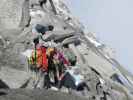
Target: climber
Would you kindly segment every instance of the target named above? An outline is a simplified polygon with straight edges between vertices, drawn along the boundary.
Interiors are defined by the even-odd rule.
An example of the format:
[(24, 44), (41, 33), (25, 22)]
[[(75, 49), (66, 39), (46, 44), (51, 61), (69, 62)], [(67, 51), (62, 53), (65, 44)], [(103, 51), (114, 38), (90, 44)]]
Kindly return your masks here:
[(37, 74), (36, 77), (37, 75), (37, 79), (35, 83), (35, 87), (37, 87), (38, 82), (39, 84), (40, 77), (46, 81), (44, 82), (43, 82), (45, 86), (41, 86), (44, 87), (49, 88), (49, 84), (48, 71), (48, 61), (46, 53), (47, 48), (49, 45), (49, 43), (44, 41), (43, 39), (43, 35), (45, 35), (47, 31), (51, 31), (55, 28), (51, 25), (47, 26), (40, 25), (42, 24), (37, 24), (35, 27), (36, 33), (37, 31), (36, 35), (33, 40), (34, 46), (34, 50), (32, 55), (32, 59), (34, 63), (32, 63), (33, 66)]
[(55, 48), (53, 48), (49, 47), (48, 49), (47, 47), (47, 51), (48, 65), (48, 72), (49, 76), (52, 76), (49, 78), (53, 78), (54, 79), (53, 82), (54, 80), (53, 84), (57, 84), (58, 80), (57, 75), (57, 68), (54, 62)]
[[(64, 71), (67, 67), (68, 65), (69, 67), (69, 62), (68, 61), (61, 52), (61, 51), (58, 50), (60, 49), (54, 48), (52, 49), (55, 51), (51, 52), (50, 56), (47, 57), (51, 60), (48, 61), (52, 61), (49, 63), (50, 67), (47, 67), (52, 69), (50, 70), (54, 73), (55, 83), (56, 86), (59, 80), (59, 78), (60, 78)], [(52, 66), (54, 68), (51, 68)]]
[(59, 82), (58, 87), (59, 89), (63, 86), (67, 87), (69, 90), (72, 89), (76, 90), (77, 91), (84, 91), (82, 90), (87, 89), (89, 91), (90, 90), (84, 79), (85, 78), (81, 75), (80, 74), (80, 69), (79, 69), (76, 67), (68, 67), (70, 68), (66, 70), (64, 74), (61, 78)]
[(35, 30), (38, 32), (33, 34), (36, 34), (34, 37), (33, 41), (35, 45), (35, 47), (38, 46), (43, 46), (47, 47), (52, 43), (48, 42), (45, 42), (43, 38), (43, 35), (45, 35), (47, 31), (53, 31), (54, 27), (52, 25), (46, 26), (40, 25), (42, 24), (38, 24), (35, 26)]

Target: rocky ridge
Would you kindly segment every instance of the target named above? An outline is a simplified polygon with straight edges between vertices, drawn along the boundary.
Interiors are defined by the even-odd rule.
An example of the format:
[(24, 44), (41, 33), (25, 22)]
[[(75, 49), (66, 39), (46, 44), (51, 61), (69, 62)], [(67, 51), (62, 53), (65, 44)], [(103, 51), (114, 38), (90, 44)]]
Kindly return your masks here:
[[(18, 100), (18, 98), (24, 99), (26, 100), (30, 99), (41, 100), (43, 97), (47, 100), (51, 100), (52, 98), (59, 97), (59, 99), (65, 98), (75, 100), (79, 98), (70, 95), (59, 93), (55, 94), (51, 91), (39, 90), (28, 90), (30, 85), (24, 86), (27, 82), (29, 83), (31, 76), (27, 71), (27, 66), (28, 66), (26, 57), (23, 56), (22, 53), (29, 48), (31, 48), (32, 43), (32, 39), (34, 38), (32, 33), (36, 31), (34, 29), (34, 25), (38, 23), (44, 25), (52, 24), (55, 28), (53, 34), (47, 38), (51, 39), (51, 36), (54, 36), (56, 41), (64, 39), (63, 43), (69, 44), (69, 49), (70, 47), (78, 58), (78, 65), (81, 70), (81, 74), (85, 76), (86, 82), (90, 88), (90, 92), (85, 92), (84, 95), (80, 92), (72, 91), (72, 95), (76, 95), (87, 98), (91, 100), (132, 100), (133, 98), (131, 93), (132, 87), (128, 79), (128, 84), (121, 84), (118, 82), (112, 80), (111, 78), (114, 74), (118, 74), (123, 76), (123, 72), (118, 68), (114, 67), (113, 61), (111, 58), (107, 58), (98, 48), (102, 45), (94, 39), (94, 43), (89, 35), (88, 39), (84, 32), (83, 25), (76, 19), (72, 15), (69, 10), (65, 5), (62, 0), (47, 0), (47, 3), (40, 7), (38, 0), (2, 0), (0, 6), (0, 13), (1, 11), (0, 20), (0, 65), (0, 90), (0, 99), (5, 100)], [(6, 88), (11, 88), (9, 89), (18, 88), (26, 88), (28, 89), (8, 90), (1, 88), (1, 85)], [(105, 92), (108, 95), (105, 98)], [(99, 43), (101, 45), (95, 45)], [(125, 74), (124, 78), (125, 80), (126, 75)], [(66, 37), (70, 36), (70, 38)]]

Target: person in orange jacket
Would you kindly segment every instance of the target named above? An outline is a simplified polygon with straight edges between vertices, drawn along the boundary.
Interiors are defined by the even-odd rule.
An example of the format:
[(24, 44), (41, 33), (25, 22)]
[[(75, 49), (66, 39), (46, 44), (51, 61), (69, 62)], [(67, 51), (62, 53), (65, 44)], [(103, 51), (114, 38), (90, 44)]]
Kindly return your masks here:
[[(47, 47), (49, 45), (46, 46), (40, 43), (40, 39), (42, 42), (43, 40), (42, 36), (47, 32), (45, 31), (51, 31), (55, 28), (51, 25), (47, 26), (42, 26), (44, 25), (37, 24), (35, 28), (38, 34), (33, 40), (35, 49), (33, 55), (34, 53), (34, 58), (35, 64), (37, 68), (38, 70), (39, 68), (39, 73), (38, 77), (39, 77), (42, 77), (43, 80), (44, 78), (43, 87), (49, 88), (50, 87), (49, 84), (50, 84), (48, 74), (48, 61), (46, 53)], [(37, 88), (37, 84), (39, 83), (39, 78), (38, 78), (38, 82), (36, 84), (35, 88), (36, 86)], [(44, 42), (46, 45), (45, 41)]]

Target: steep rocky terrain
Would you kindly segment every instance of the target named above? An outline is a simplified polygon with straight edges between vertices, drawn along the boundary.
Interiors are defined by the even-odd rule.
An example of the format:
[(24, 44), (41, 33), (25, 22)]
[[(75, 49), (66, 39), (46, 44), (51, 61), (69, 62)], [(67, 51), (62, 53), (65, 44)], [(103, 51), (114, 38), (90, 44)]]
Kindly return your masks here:
[[(115, 60), (105, 54), (102, 48), (102, 44), (97, 41), (95, 36), (91, 33), (84, 33), (84, 29), (82, 24), (73, 16), (71, 14), (69, 10), (63, 2), (63, 0), (47, 0), (46, 4), (41, 7), (39, 4), (39, 0), (1, 0), (0, 7), (0, 39), (0, 100), (42, 100), (46, 99), (47, 100), (51, 100), (56, 98), (59, 100), (65, 99), (76, 100), (85, 100), (82, 98), (86, 98), (92, 100), (133, 100), (132, 94), (131, 94), (133, 86), (132, 81), (133, 78), (128, 75), (124, 73), (124, 68), (114, 62)], [(81, 73), (85, 78), (85, 80), (91, 91), (86, 91), (83, 93), (72, 90), (72, 94), (65, 94), (60, 92), (50, 91), (45, 90), (41, 89), (32, 90), (31, 85), (31, 75), (27, 69), (28, 67), (27, 58), (21, 54), (28, 49), (32, 48), (32, 40), (34, 37), (33, 33), (35, 32), (34, 27), (37, 24), (48, 25), (50, 24), (54, 26), (54, 31), (47, 36), (46, 40), (53, 40), (59, 44), (63, 43), (65, 44), (69, 44), (69, 48), (71, 48), (77, 57), (77, 65), (81, 71)], [(114, 75), (119, 75), (123, 78), (124, 82), (120, 83), (117, 79), (112, 80)], [(20, 88), (26, 88), (24, 89), (18, 89)], [(80, 98), (74, 95), (80, 96)]]

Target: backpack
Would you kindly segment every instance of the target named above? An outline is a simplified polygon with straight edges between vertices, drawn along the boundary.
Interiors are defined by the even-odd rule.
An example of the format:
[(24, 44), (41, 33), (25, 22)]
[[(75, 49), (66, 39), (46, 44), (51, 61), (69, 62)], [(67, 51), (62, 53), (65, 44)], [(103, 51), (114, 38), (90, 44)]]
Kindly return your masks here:
[(35, 68), (41, 68), (43, 70), (47, 71), (48, 69), (48, 62), (46, 54), (46, 48), (44, 47), (40, 47), (34, 50), (33, 51), (31, 56), (28, 60), (29, 65), (34, 69)]
[(76, 58), (76, 57), (73, 52), (69, 49), (68, 49), (64, 51), (64, 54), (65, 56), (71, 64), (71, 65), (75, 65), (76, 61), (77, 61)]

